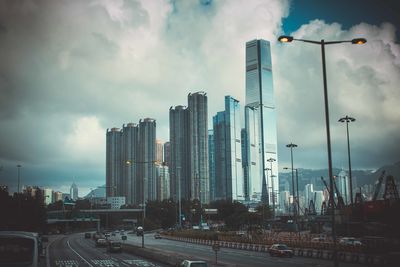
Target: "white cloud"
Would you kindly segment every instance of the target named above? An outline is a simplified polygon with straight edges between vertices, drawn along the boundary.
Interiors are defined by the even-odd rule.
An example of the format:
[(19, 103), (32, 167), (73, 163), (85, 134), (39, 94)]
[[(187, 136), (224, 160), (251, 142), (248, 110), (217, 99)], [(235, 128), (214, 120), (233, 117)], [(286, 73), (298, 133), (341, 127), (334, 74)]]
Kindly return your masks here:
[[(7, 2), (0, 2), (0, 18), (4, 31), (0, 32), (0, 94), (0, 120), (5, 130), (0, 132), (0, 158), (4, 160), (23, 160), (34, 163), (48, 162), (80, 166), (84, 162), (97, 169), (96, 177), (101, 181), (105, 160), (105, 129), (148, 117), (157, 118), (158, 138), (168, 140), (168, 110), (171, 105), (187, 104), (187, 93), (199, 90), (207, 91), (209, 98), (209, 120), (218, 111), (223, 110), (223, 96), (229, 94), (243, 101), (245, 82), (244, 66), (245, 42), (257, 38), (271, 40), (274, 78), (278, 111), (278, 135), (280, 146), (292, 141), (299, 144), (298, 160), (305, 167), (324, 167), (325, 138), (320, 51), (319, 47), (298, 42), (283, 46), (275, 42), (281, 30), (282, 20), (289, 13), (289, 1), (270, 0), (238, 1), (210, 1), (204, 6), (201, 1), (138, 1), (60, 1), (26, 2), (23, 7)], [(343, 126), (336, 123), (338, 117), (347, 114), (357, 117), (357, 121), (351, 129), (353, 139), (355, 166), (380, 164), (376, 158), (384, 161), (398, 155), (388, 141), (398, 140), (399, 96), (399, 45), (395, 43), (395, 29), (390, 23), (377, 26), (361, 24), (344, 31), (338, 23), (329, 24), (316, 20), (299, 28), (293, 35), (300, 38), (321, 39), (348, 39), (354, 36), (367, 37), (368, 43), (361, 47), (348, 44), (327, 47), (327, 59), (332, 135), (336, 153), (345, 149)], [(282, 162), (288, 159), (287, 150), (282, 150), (279, 155)], [(385, 156), (375, 151), (390, 150)]]

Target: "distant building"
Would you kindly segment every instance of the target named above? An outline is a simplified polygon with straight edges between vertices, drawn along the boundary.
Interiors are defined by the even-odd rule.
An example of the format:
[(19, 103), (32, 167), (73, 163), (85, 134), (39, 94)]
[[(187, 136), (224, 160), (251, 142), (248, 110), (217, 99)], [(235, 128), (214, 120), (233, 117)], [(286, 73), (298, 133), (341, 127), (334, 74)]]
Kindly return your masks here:
[(188, 93), (189, 126), (190, 150), (190, 172), (191, 194), (191, 199), (197, 199), (204, 204), (209, 203), (210, 192), (209, 191), (209, 184), (208, 139), (208, 99), (205, 92)]
[(216, 186), (215, 167), (215, 163), (216, 165), (215, 158), (215, 154), (214, 137), (214, 133), (213, 129), (209, 129), (208, 132), (208, 147), (209, 163), (209, 167), (210, 187), (210, 201), (214, 201), (216, 197)]
[(74, 183), (73, 183), (70, 188), (70, 196), (72, 200), (76, 201), (78, 198), (78, 188), (76, 184)]
[(107, 204), (111, 205), (111, 209), (121, 209), (119, 208), (123, 205), (125, 205), (125, 197), (121, 196), (117, 197), (107, 197)]
[(53, 199), (53, 190), (49, 188), (46, 188), (44, 189), (43, 190), (44, 204), (47, 205), (48, 205), (54, 202)]
[(175, 107), (170, 107), (169, 112), (170, 148), (170, 158), (168, 161), (170, 180), (170, 195), (176, 202), (179, 198), (179, 190), (181, 198), (188, 200), (191, 198), (190, 162), (190, 151), (189, 122), (189, 112), (186, 106), (179, 105)]
[(319, 213), (321, 212), (321, 209), (323, 201), (325, 200), (324, 193), (323, 191), (314, 191), (315, 195), (315, 204), (316, 212)]
[(163, 147), (164, 154), (163, 158), (164, 162), (165, 165), (170, 166), (170, 142), (165, 142), (164, 145), (164, 149)]
[(140, 189), (139, 186), (139, 180), (137, 172), (139, 167), (140, 166), (136, 163), (138, 160), (139, 134), (139, 126), (134, 123), (128, 123), (127, 125), (123, 125), (123, 129), (121, 133), (122, 138), (121, 143), (122, 158), (120, 162), (115, 163), (121, 165), (122, 174), (120, 178), (122, 181), (115, 183), (118, 185), (117, 196), (125, 196), (127, 204), (135, 204), (143, 202), (139, 199), (138, 194)]
[(342, 170), (341, 170), (338, 175), (339, 176), (334, 176), (336, 177), (335, 182), (338, 188), (343, 199), (345, 204), (349, 204), (351, 202), (350, 199), (349, 180), (349, 178), (346, 171)]
[(282, 213), (287, 213), (289, 212), (290, 202), (290, 195), (289, 191), (281, 191), (279, 195), (279, 209), (280, 209)]
[(230, 96), (225, 96), (225, 110), (216, 114), (213, 118), (214, 145), (215, 159), (216, 199), (227, 199), (241, 201), (245, 200), (242, 162), (241, 145), (241, 137), (240, 108), (239, 101)]
[(40, 188), (37, 186), (23, 186), (22, 190), (23, 194), (31, 197), (36, 197), (39, 193), (40, 195)]
[(106, 196), (108, 197), (117, 196), (117, 189), (121, 189), (122, 172), (121, 167), (122, 167), (121, 154), (121, 132), (119, 128), (112, 128), (111, 130), (107, 129), (106, 138)]
[(62, 201), (63, 199), (63, 193), (59, 191), (54, 191), (53, 194), (53, 202)]
[(305, 198), (305, 207), (308, 208), (309, 206), (310, 200), (313, 200), (314, 202), (314, 195), (313, 184), (307, 184), (306, 183), (304, 192)]
[[(139, 199), (147, 201), (148, 200), (157, 200), (156, 174), (155, 170), (156, 150), (156, 119), (146, 118), (139, 121), (139, 142), (138, 159), (140, 163), (136, 165), (138, 165), (138, 180), (139, 178), (138, 195)], [(139, 202), (143, 204), (143, 201)]]
[(164, 143), (160, 140), (156, 140), (156, 162), (161, 163), (163, 162), (163, 151)]
[(169, 198), (170, 196), (170, 182), (169, 175), (168, 166), (161, 164), (156, 164), (156, 168), (157, 196), (157, 200), (161, 201)]

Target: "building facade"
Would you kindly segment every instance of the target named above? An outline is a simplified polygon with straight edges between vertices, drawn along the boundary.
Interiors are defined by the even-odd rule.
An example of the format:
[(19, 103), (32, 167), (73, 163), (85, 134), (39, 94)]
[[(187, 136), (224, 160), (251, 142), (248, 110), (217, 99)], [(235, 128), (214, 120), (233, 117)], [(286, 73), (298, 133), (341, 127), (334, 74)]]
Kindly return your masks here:
[(214, 145), (215, 157), (215, 177), (216, 199), (227, 199), (241, 201), (245, 200), (242, 160), (241, 149), (241, 137), (240, 108), (239, 101), (230, 96), (225, 96), (225, 111), (219, 112), (213, 118)]
[[(255, 201), (261, 201), (263, 193), (268, 200), (268, 203), (272, 203), (272, 192), (278, 191), (278, 166), (277, 143), (276, 116), (276, 110), (274, 98), (271, 53), (270, 43), (265, 40), (254, 40), (246, 43), (246, 97), (245, 120), (246, 129), (249, 140), (248, 147), (249, 179), (250, 193), (249, 191), (250, 200)], [(270, 157), (276, 160), (272, 165), (272, 172), (275, 176), (266, 177), (265, 168), (271, 166), (267, 161)], [(262, 187), (264, 181), (269, 192), (263, 192)], [(258, 170), (258, 176), (251, 169), (252, 166), (256, 166)], [(256, 150), (258, 153), (258, 159), (254, 153)], [(274, 179), (273, 183), (271, 179)]]
[(209, 168), (210, 188), (210, 201), (212, 201), (216, 200), (216, 182), (215, 163), (216, 165), (215, 158), (215, 154), (214, 137), (214, 133), (213, 129), (209, 129), (208, 132), (208, 146), (209, 164)]
[(118, 183), (119, 186), (117, 192), (119, 193), (118, 196), (124, 196), (127, 204), (133, 204), (140, 203), (138, 196), (138, 192), (139, 190), (138, 185), (139, 181), (138, 180), (137, 173), (138, 165), (134, 162), (138, 161), (139, 132), (139, 126), (134, 123), (130, 123), (123, 125), (121, 136), (122, 136), (121, 149), (122, 153), (121, 164), (122, 175), (121, 178), (121, 183)]
[(73, 183), (70, 188), (70, 196), (72, 200), (76, 201), (78, 198), (78, 188), (76, 184), (74, 183)]
[(169, 167), (170, 179), (170, 195), (176, 202), (179, 198), (187, 199), (185, 200), (191, 199), (190, 160), (190, 148), (189, 125), (189, 111), (186, 106), (179, 105), (174, 108), (172, 106), (169, 111), (170, 137), (170, 143), (169, 147), (170, 153)]
[(157, 200), (156, 173), (155, 169), (156, 155), (156, 121), (150, 118), (146, 118), (139, 121), (139, 130), (138, 163), (137, 162), (138, 174), (139, 186), (138, 195), (139, 199), (146, 201), (149, 200)]
[(208, 154), (208, 102), (206, 92), (197, 92), (195, 93), (190, 93), (188, 96), (189, 123), (190, 153), (190, 167), (191, 199), (198, 199), (202, 203), (209, 203), (209, 177)]
[(157, 200), (162, 201), (166, 199), (169, 199), (170, 195), (170, 183), (168, 166), (166, 165), (157, 163), (156, 166), (157, 187)]
[(121, 132), (119, 128), (113, 128), (107, 129), (106, 138), (106, 196), (109, 197), (117, 196), (117, 189), (121, 187), (122, 174), (121, 167)]

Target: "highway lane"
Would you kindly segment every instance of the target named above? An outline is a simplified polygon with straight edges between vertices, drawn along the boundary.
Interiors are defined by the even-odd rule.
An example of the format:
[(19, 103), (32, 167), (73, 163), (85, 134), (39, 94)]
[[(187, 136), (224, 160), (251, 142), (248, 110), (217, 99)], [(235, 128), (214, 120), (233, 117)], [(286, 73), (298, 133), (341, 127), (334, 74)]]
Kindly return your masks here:
[[(284, 258), (276, 257), (272, 257), (268, 254), (264, 252), (260, 252), (222, 248), (218, 253), (218, 262), (226, 264), (228, 266), (252, 266), (256, 267), (267, 266), (275, 267), (291, 266), (295, 267), (302, 266), (309, 266), (330, 267), (333, 263), (330, 261), (318, 259), (302, 257)], [(211, 263), (215, 262), (215, 253), (210, 246), (188, 243), (164, 239), (154, 239), (154, 234), (145, 234), (145, 247), (152, 248), (156, 248), (165, 251), (169, 251), (185, 255), (189, 257), (195, 257), (200, 259), (204, 259)], [(141, 245), (141, 237), (129, 234), (127, 239), (128, 244)], [(346, 263), (340, 263), (340, 267), (356, 267), (361, 265)], [(117, 235), (114, 239), (121, 238)]]
[(105, 248), (96, 248), (93, 240), (89, 239), (85, 239), (82, 233), (78, 234), (74, 234), (67, 236), (61, 236), (49, 245), (49, 260), (47, 266), (74, 267), (106, 267), (128, 267), (132, 266), (139, 267), (165, 267), (166, 265), (154, 262), (126, 253), (108, 253)]

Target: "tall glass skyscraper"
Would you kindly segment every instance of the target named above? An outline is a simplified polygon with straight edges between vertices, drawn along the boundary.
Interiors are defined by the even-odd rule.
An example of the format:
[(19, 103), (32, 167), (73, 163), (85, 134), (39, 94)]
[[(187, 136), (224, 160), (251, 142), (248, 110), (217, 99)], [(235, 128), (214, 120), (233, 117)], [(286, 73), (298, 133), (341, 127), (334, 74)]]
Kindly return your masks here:
[(225, 96), (225, 111), (219, 112), (213, 118), (214, 143), (215, 159), (215, 185), (216, 199), (226, 199), (242, 201), (245, 200), (242, 162), (241, 147), (241, 134), (240, 111), (239, 101), (230, 96)]
[[(264, 40), (253, 40), (246, 43), (246, 96), (245, 121), (248, 140), (247, 152), (249, 168), (249, 201), (261, 201), (263, 193), (264, 197), (268, 192), (262, 192), (263, 179), (266, 179), (267, 188), (268, 188), (269, 203), (272, 203), (272, 192), (278, 192), (278, 167), (277, 144), (276, 115), (273, 84), (272, 71), (271, 50), (269, 41)], [(271, 171), (265, 172), (265, 168), (271, 168), (271, 164), (266, 161), (270, 158), (277, 160), (272, 163), (272, 173), (275, 175), (273, 183), (271, 179)], [(256, 154), (258, 152), (258, 159)]]

